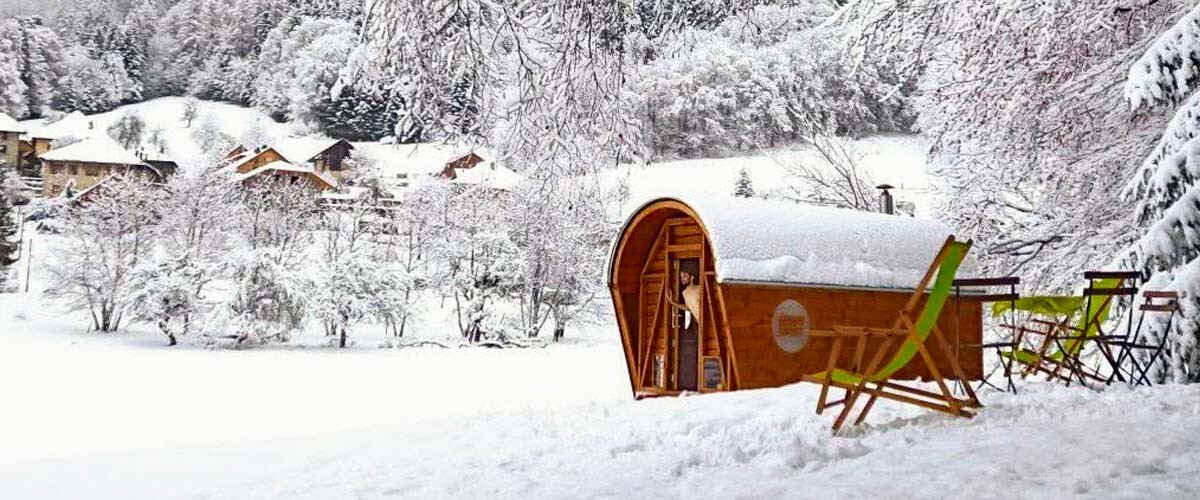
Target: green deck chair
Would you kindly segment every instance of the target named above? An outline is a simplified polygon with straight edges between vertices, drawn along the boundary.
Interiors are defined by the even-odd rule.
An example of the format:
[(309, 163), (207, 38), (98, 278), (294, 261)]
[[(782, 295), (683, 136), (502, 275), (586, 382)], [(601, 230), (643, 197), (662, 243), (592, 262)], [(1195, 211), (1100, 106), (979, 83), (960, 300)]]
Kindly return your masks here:
[[(836, 326), (832, 332), (812, 332), (813, 336), (832, 336), (833, 342), (825, 371), (805, 376), (805, 381), (821, 384), (822, 388), (817, 407), (818, 415), (827, 407), (841, 404), (844, 408), (832, 427), (835, 433), (840, 430), (860, 394), (867, 393), (870, 397), (855, 422), (860, 425), (879, 397), (966, 417), (971, 416), (970, 409), (980, 407), (979, 402), (969, 384), (964, 384), (967, 399), (954, 397), (925, 344), (932, 337), (948, 362), (954, 379), (967, 380), (957, 358), (937, 326), (937, 322), (951, 293), (954, 279), (972, 244), (949, 237), (891, 328), (879, 328)], [(941, 391), (933, 392), (903, 385), (891, 380), (894, 375), (914, 360), (918, 354)], [(836, 368), (841, 349), (847, 340), (855, 341), (856, 347), (851, 370)], [(872, 360), (865, 369), (859, 370), (869, 339), (879, 339), (880, 343)], [(846, 396), (838, 401), (826, 403), (830, 386), (846, 390)], [(883, 358), (897, 340), (901, 343), (887, 363), (880, 367)], [(933, 285), (915, 321), (914, 314), (932, 280)]]
[[(1084, 301), (1076, 326), (1070, 328), (1067, 322), (1057, 323), (1034, 319), (1030, 322), (1049, 328), (1044, 330), (1026, 327), (1018, 327), (1016, 345), (1020, 344), (1025, 332), (1040, 335), (1044, 337), (1037, 351), (1024, 349), (1001, 351), (1000, 356), (1011, 359), (1026, 366), (1023, 376), (1038, 372), (1046, 374), (1052, 379), (1061, 379), (1069, 382), (1073, 377), (1083, 383), (1085, 378), (1103, 380), (1083, 367), (1079, 360), (1086, 343), (1095, 340), (1101, 332), (1101, 327), (1108, 318), (1115, 296), (1124, 294), (1119, 290), (1126, 290), (1124, 286), (1126, 278), (1111, 277), (1093, 280), (1090, 285), (1089, 300)], [(1051, 347), (1058, 346), (1053, 352), (1049, 352)]]

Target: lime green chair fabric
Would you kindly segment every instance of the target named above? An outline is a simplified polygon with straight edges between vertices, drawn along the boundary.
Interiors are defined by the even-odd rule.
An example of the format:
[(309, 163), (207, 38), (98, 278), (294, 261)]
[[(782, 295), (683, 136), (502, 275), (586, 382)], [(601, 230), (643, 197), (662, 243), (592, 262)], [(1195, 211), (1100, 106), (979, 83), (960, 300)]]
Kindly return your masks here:
[(1014, 309), (1020, 311), (1049, 316), (1060, 316), (1073, 315), (1083, 307), (1086, 301), (1084, 297), (1076, 296), (1029, 296), (1020, 298), (1015, 301), (996, 302), (992, 308), (992, 317), (998, 317)]
[[(1052, 360), (1061, 361), (1066, 353), (1073, 357), (1079, 354), (1085, 343), (1099, 332), (1099, 328), (1107, 319), (1112, 305), (1115, 300), (1108, 296), (1093, 296), (1090, 305), (1085, 297), (1073, 297), (1079, 305), (1074, 309), (1061, 314), (1068, 314), (1078, 311), (1083, 313), (1078, 320), (1078, 324), (1071, 333), (1072, 338), (1065, 341), (1062, 345), (1062, 349), (1057, 350), (1048, 357)], [(1011, 357), (1024, 364), (1031, 364), (1036, 363), (1038, 357), (1036, 353), (1024, 349), (1016, 351), (1003, 351), (999, 354), (1004, 357)], [(1116, 278), (1096, 280), (1092, 286), (1096, 289), (1112, 289), (1120, 286), (1121, 280)], [(1081, 311), (1086, 304), (1086, 311)]]
[[(933, 329), (952, 290), (953, 281), (970, 247), (970, 243), (956, 241), (950, 244), (941, 262), (931, 290), (922, 310), (914, 325), (916, 335), (922, 344)], [(871, 381), (886, 380), (909, 363), (918, 352), (918, 343), (907, 338), (892, 358), (886, 365), (870, 377)], [(838, 383), (851, 385), (860, 383), (862, 379), (859, 375), (840, 369), (835, 369), (831, 380)], [(825, 371), (810, 376), (817, 379), (826, 378)]]

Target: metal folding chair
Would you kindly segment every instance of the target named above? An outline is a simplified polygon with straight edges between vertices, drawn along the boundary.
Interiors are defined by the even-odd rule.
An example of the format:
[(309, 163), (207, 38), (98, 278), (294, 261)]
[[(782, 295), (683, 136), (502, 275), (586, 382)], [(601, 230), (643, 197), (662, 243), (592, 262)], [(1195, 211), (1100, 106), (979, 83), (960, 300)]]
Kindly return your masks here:
[[(1152, 385), (1149, 375), (1150, 370), (1158, 360), (1165, 349), (1173, 321), (1179, 311), (1179, 300), (1184, 294), (1174, 291), (1147, 291), (1142, 292), (1143, 300), (1138, 309), (1141, 313), (1136, 328), (1128, 339), (1109, 342), (1113, 347), (1118, 348), (1118, 355), (1115, 363), (1118, 368), (1109, 377), (1108, 384), (1115, 378), (1120, 378), (1119, 368), (1126, 362), (1130, 365), (1127, 371), (1130, 385)], [(1138, 342), (1147, 313), (1157, 314), (1169, 313), (1162, 335), (1156, 343)], [(1142, 362), (1138, 361), (1137, 351), (1149, 351)]]
[[(984, 303), (1007, 302), (1011, 303), (1010, 314), (1015, 313), (1016, 309), (1016, 302), (1020, 297), (1017, 291), (1020, 281), (1019, 277), (1009, 277), (996, 278), (979, 278), (957, 279), (953, 281), (957, 302), (961, 303), (964, 299)], [(985, 375), (975, 390), (988, 386), (1002, 391), (1016, 393), (1017, 390), (1012, 378), (1013, 358), (999, 355), (1005, 349), (1014, 349), (1015, 343), (1020, 341), (1019, 336), (1015, 335), (1006, 342), (996, 342), (961, 346), (967, 348), (978, 348), (982, 350), (994, 349), (1000, 361), (1000, 366), (1007, 384), (1003, 389), (989, 381), (991, 375), (995, 370)], [(963, 288), (987, 288), (1008, 286), (1007, 293), (987, 293), (980, 295), (970, 295), (964, 298), (961, 293)]]

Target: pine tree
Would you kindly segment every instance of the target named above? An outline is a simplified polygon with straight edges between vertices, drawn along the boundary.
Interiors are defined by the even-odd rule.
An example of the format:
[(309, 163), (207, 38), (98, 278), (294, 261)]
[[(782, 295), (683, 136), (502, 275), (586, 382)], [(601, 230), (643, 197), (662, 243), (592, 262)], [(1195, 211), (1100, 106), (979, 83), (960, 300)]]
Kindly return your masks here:
[(1156, 378), (1185, 382), (1200, 382), (1200, 89), (1200, 78), (1196, 75), (1200, 66), (1200, 6), (1196, 6), (1156, 40), (1139, 60), (1130, 68), (1125, 94), (1134, 108), (1169, 107), (1187, 99), (1177, 110), (1158, 142), (1128, 185), (1125, 194), (1136, 202), (1136, 219), (1143, 231), (1143, 236), (1131, 249), (1128, 260), (1150, 276), (1145, 288), (1174, 290), (1186, 293), (1181, 303), (1182, 316), (1166, 332), (1166, 323), (1159, 318), (1152, 318), (1148, 325), (1149, 337), (1155, 340), (1167, 337), (1166, 364), (1155, 369)]
[(741, 168), (739, 172), (738, 177), (735, 182), (734, 196), (744, 198), (753, 198), (755, 193), (750, 176), (745, 168)]
[(12, 195), (7, 188), (7, 176), (10, 168), (0, 160), (0, 290), (4, 290), (10, 272), (10, 268), (16, 261), (20, 244), (16, 239), (18, 225), (14, 211)]

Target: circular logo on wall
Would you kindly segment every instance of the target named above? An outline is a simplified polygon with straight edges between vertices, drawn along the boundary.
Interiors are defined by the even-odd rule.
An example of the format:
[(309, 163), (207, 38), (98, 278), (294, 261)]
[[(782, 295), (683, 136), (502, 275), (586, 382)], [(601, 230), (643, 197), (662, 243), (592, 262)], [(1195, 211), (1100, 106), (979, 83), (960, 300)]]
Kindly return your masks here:
[(809, 337), (810, 323), (808, 314), (803, 305), (796, 301), (788, 299), (782, 302), (776, 307), (772, 321), (772, 325), (775, 342), (779, 348), (786, 352), (793, 353), (798, 351), (804, 347)]

